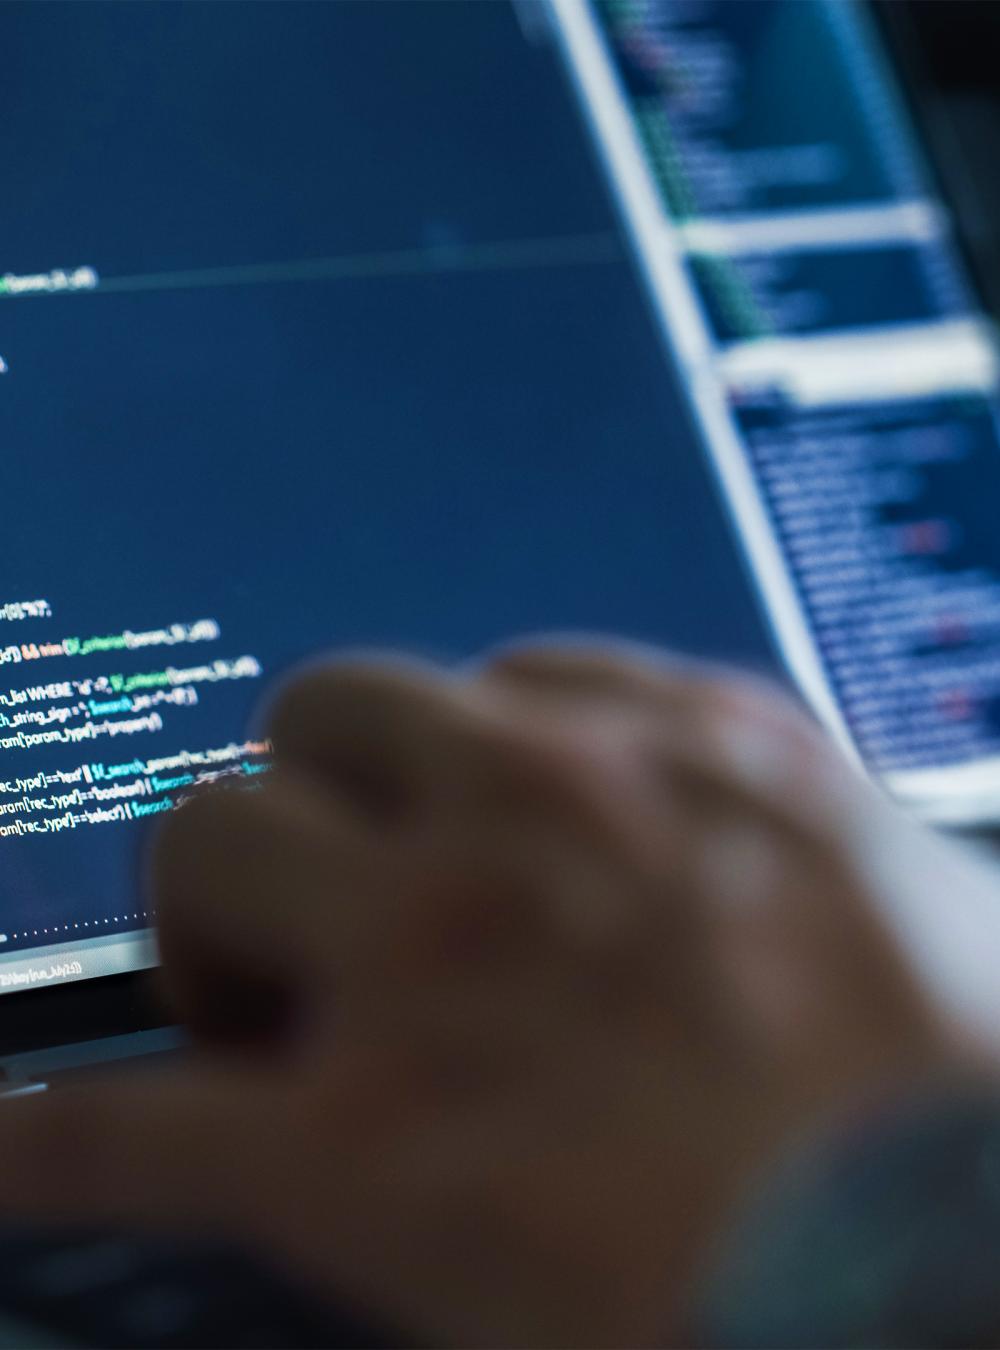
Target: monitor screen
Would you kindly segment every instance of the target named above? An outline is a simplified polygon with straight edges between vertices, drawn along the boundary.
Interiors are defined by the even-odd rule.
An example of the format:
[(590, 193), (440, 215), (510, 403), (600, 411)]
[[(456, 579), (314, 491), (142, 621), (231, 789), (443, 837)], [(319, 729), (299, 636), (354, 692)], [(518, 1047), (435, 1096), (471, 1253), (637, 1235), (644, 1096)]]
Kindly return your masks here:
[(817, 711), (853, 754), (900, 796), (939, 818), (975, 819), (1000, 812), (1000, 460), (997, 346), (993, 322), (987, 321), (872, 12), (852, 0), (594, 0), (552, 0), (563, 48), (634, 245), (674, 369), (680, 369), (704, 448), (715, 466), (785, 660)]
[(996, 348), (870, 14), (851, 0), (522, 0), (512, 3), (9, 4), (1, 7), (5, 189), (0, 206), (0, 438), (6, 471), (0, 623), (0, 993), (136, 969), (156, 960), (140, 860), (158, 817), (217, 778), (265, 772), (269, 750), (255, 712), (278, 681), (316, 653), (391, 647), (450, 664), (518, 633), (602, 632), (777, 672), (777, 654), (847, 749), (899, 792), (965, 804), (1000, 781), (1000, 565)]
[(772, 651), (728, 526), (585, 124), (546, 5), (396, 3), (2, 5), (4, 188), (0, 201), (0, 434), (4, 495), (0, 600), (0, 989), (7, 992), (137, 968), (155, 959), (139, 877), (148, 830), (185, 795), (220, 775), (257, 774), (268, 758), (252, 714), (275, 681), (316, 652), (391, 646), (450, 663), (514, 633), (602, 631), (765, 667)]

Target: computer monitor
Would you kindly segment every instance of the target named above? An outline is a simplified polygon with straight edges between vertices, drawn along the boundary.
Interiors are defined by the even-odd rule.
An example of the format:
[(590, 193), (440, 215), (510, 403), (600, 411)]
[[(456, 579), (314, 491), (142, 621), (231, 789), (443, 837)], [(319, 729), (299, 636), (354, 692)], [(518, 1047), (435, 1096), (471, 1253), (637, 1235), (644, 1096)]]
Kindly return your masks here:
[(0, 601), (0, 990), (11, 992), (134, 969), (156, 959), (139, 883), (144, 843), (162, 813), (218, 775), (258, 773), (268, 760), (255, 710), (285, 674), (316, 653), (395, 647), (447, 664), (519, 632), (604, 630), (714, 656), (768, 663), (769, 646), (682, 406), (542, 7), (499, 4), (72, 4), (3, 6), (0, 120), (5, 130), (6, 183), (0, 204), (0, 439), (4, 465), (3, 574)]
[(844, 2), (412, 3), (10, 4), (3, 7), (5, 188), (0, 205), (0, 407), (6, 560), (0, 612), (0, 992), (31, 990), (148, 967), (156, 958), (139, 882), (142, 848), (158, 817), (207, 782), (265, 771), (269, 754), (255, 713), (269, 688), (315, 653), (390, 646), (451, 663), (518, 632), (604, 632), (776, 671), (775, 647), (844, 744), (885, 775), (976, 773), (997, 748), (999, 545), (995, 538), (994, 350), (865, 13)]
[(872, 11), (849, 0), (714, 2), (710, 0), (552, 0), (559, 36), (631, 238), (672, 364), (681, 372), (701, 442), (713, 463), (784, 660), (813, 707), (848, 752), (912, 808), (933, 819), (965, 824), (996, 819), (1000, 809), (1000, 450), (997, 425), (998, 355), (994, 323), (986, 317)]

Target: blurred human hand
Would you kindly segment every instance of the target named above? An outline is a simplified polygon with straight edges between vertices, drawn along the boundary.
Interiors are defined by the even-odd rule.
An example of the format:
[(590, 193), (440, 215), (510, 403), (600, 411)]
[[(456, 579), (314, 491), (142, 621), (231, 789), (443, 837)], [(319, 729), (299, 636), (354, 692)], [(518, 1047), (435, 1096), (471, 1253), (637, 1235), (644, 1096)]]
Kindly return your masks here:
[[(62, 1219), (86, 1217), (245, 1240), (324, 1289), (349, 1297), (425, 1340), (474, 1344), (657, 1344), (682, 1336), (689, 1292), (715, 1236), (750, 1179), (817, 1123), (922, 1083), (992, 1072), (987, 1054), (915, 977), (879, 914), (894, 856), (912, 853), (913, 828), (850, 770), (804, 717), (775, 693), (739, 679), (594, 648), (515, 649), (458, 676), (382, 660), (317, 668), (286, 690), (271, 718), (277, 768), (259, 788), (197, 796), (165, 824), (153, 866), (167, 989), (204, 1046), (190, 1068), (8, 1103), (0, 1115), (0, 1204)], [(937, 879), (963, 886), (962, 860), (937, 852)]]

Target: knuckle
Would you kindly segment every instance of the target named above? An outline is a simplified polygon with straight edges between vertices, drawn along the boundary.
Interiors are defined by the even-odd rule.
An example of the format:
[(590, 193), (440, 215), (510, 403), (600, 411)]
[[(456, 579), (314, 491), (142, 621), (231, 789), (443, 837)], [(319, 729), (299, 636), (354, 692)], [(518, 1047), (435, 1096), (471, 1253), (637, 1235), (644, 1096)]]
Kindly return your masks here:
[(742, 751), (749, 747), (760, 750), (761, 768), (769, 766), (775, 772), (793, 776), (801, 768), (815, 762), (817, 756), (829, 756), (831, 752), (828, 742), (800, 705), (776, 686), (744, 676), (717, 679), (706, 684), (697, 714), (700, 725), (715, 743), (729, 748), (739, 762), (743, 759)]
[(231, 871), (234, 860), (247, 858), (255, 847), (259, 849), (267, 835), (266, 827), (271, 814), (272, 789), (270, 785), (252, 795), (228, 785), (195, 796), (181, 809), (173, 812), (164, 819), (153, 842), (148, 867), (149, 883), (162, 928), (179, 911), (186, 911), (202, 903), (207, 892), (215, 888)]
[(246, 811), (250, 798), (230, 784), (217, 784), (207, 790), (201, 789), (186, 799), (180, 809), (170, 812), (161, 823), (155, 837), (154, 858), (157, 864), (167, 864), (211, 842), (221, 833), (228, 831), (234, 817), (238, 817)]
[(268, 709), (267, 724), (277, 744), (285, 735), (295, 735), (312, 724), (318, 710), (329, 715), (340, 711), (341, 707), (378, 694), (384, 696), (405, 687), (408, 682), (398, 660), (391, 662), (389, 657), (373, 653), (315, 663), (295, 672), (279, 687)]
[(768, 680), (741, 673), (719, 681), (717, 685), (717, 697), (723, 707), (731, 711), (733, 715), (768, 723), (791, 734), (802, 735), (815, 732), (816, 728), (802, 704), (778, 684)]
[(312, 722), (318, 705), (327, 705), (338, 697), (338, 678), (341, 674), (335, 666), (323, 665), (295, 673), (278, 689), (267, 710), (266, 723), (268, 732), (279, 753), (286, 740), (296, 741)]
[(589, 692), (607, 695), (633, 695), (657, 668), (650, 655), (620, 642), (589, 640), (585, 637), (532, 640), (510, 644), (490, 655), (482, 666), (483, 676), (532, 683), (543, 682), (555, 691), (570, 695)]

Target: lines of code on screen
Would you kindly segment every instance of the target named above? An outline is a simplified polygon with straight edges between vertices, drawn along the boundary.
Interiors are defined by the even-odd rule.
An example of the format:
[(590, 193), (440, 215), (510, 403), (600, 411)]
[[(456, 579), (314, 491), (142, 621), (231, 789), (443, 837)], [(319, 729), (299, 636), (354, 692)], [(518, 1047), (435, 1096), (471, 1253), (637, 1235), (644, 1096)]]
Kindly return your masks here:
[[(254, 738), (204, 745), (193, 715), (206, 712), (216, 726), (226, 722), (211, 705), (220, 688), (261, 677), (261, 665), (253, 654), (225, 651), (219, 622), (207, 617), (150, 628), (60, 636), (54, 605), (46, 598), (0, 602), (0, 840), (21, 842), (101, 827), (126, 827), (177, 807), (197, 788), (230, 777), (253, 777), (268, 768), (269, 743)], [(0, 934), (5, 950), (82, 938), (113, 920), (115, 928), (128, 922), (129, 914), (67, 911), (40, 921), (29, 915)], [(63, 977), (72, 979), (82, 972), (72, 962)]]
[[(768, 599), (785, 652), (830, 722), (827, 681), (841, 722), (868, 766), (905, 794), (940, 793), (940, 773), (975, 766), (996, 776), (1000, 753), (1000, 547), (995, 522), (1000, 483), (1000, 347), (965, 274), (946, 204), (939, 199), (875, 26), (864, 8), (834, 0), (697, 0), (596, 0), (593, 10), (648, 179), (655, 223), (647, 250), (668, 249), (679, 265), (675, 292), (660, 299), (670, 337), (683, 352), (692, 309), (703, 326), (704, 350), (691, 387), (712, 389), (713, 415), (700, 414), (761, 577), (770, 571), (755, 520), (776, 535), (794, 603), (769, 582)], [(738, 456), (752, 486), (728, 468)], [(818, 681), (807, 659), (816, 643)]]
[[(14, 754), (4, 755), (5, 778), (0, 780), (0, 839), (141, 819), (172, 808), (184, 791), (227, 775), (260, 773), (266, 766), (267, 743), (250, 741), (217, 747), (184, 749), (164, 756), (149, 752), (148, 742), (184, 709), (196, 708), (217, 683), (259, 677), (262, 667), (253, 655), (221, 656), (214, 653), (221, 629), (213, 618), (143, 631), (13, 641), (0, 646), (0, 671), (12, 678), (23, 676), (25, 683), (0, 685), (0, 752), (63, 750), (76, 753), (77, 763), (34, 770), (20, 768)], [(191, 664), (167, 664), (152, 669), (142, 660), (147, 653), (177, 657), (176, 648), (208, 646), (211, 653)], [(0, 619), (53, 615), (48, 600), (10, 603), (0, 607)], [(88, 657), (100, 657), (117, 668), (82, 672), (76, 669)], [(136, 753), (114, 753), (134, 745)], [(131, 669), (138, 658), (143, 668)]]
[[(386, 647), (453, 662), (517, 632), (605, 630), (706, 655), (769, 660), (767, 644), (693, 435), (679, 444), (680, 406), (555, 49), (527, 32), (509, 5), (75, 5), (3, 5), (0, 120), (7, 137), (0, 246), (0, 989), (63, 976), (75, 954), (24, 950), (94, 933), (123, 935), (150, 923), (142, 879), (146, 840), (169, 809), (221, 774), (257, 786), (268, 755), (255, 719), (274, 684), (317, 653)], [(694, 553), (702, 560), (697, 588), (687, 582)]]

